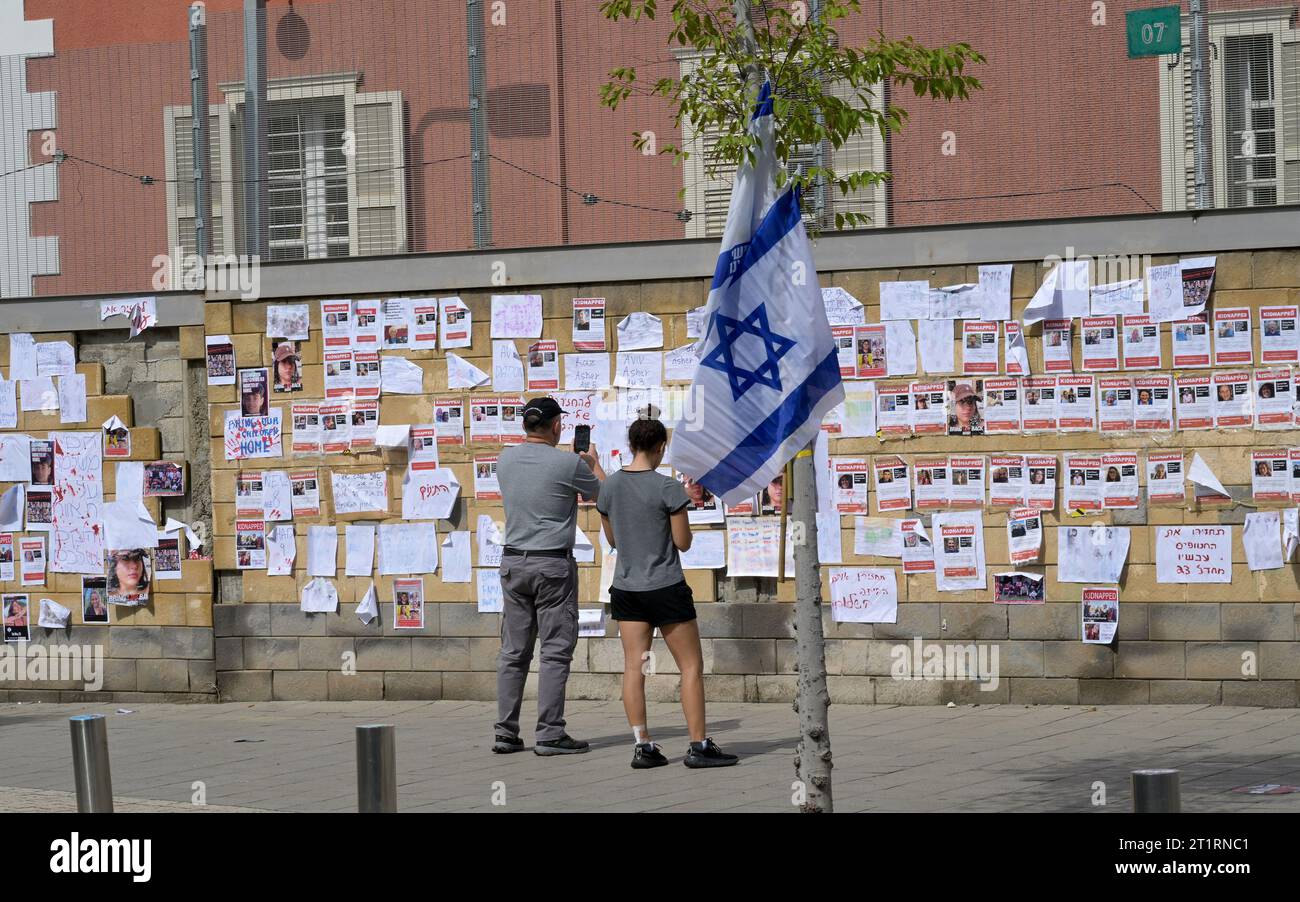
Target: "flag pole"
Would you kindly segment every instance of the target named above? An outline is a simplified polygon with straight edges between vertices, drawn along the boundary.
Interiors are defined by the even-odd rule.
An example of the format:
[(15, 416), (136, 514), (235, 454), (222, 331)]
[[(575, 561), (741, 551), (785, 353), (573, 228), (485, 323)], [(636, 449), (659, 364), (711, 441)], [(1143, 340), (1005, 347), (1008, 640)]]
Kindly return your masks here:
[[(797, 642), (798, 680), (794, 705), (800, 720), (800, 740), (796, 748), (795, 767), (804, 812), (832, 812), (831, 759), (828, 711), (830, 703), (825, 662), (825, 642), (822, 623), (821, 582), (817, 552), (816, 479), (813, 461), (814, 438), (805, 449), (797, 453), (791, 467), (793, 486), (788, 481), (783, 487), (783, 499), (788, 496), (793, 499), (792, 513), (798, 541), (795, 547), (796, 597), (794, 624)], [(758, 52), (749, 0), (733, 0), (733, 14), (741, 42), (749, 55), (756, 57)], [(761, 75), (756, 64), (745, 68), (747, 96), (755, 97)], [(778, 553), (782, 566), (785, 558), (783, 544)]]

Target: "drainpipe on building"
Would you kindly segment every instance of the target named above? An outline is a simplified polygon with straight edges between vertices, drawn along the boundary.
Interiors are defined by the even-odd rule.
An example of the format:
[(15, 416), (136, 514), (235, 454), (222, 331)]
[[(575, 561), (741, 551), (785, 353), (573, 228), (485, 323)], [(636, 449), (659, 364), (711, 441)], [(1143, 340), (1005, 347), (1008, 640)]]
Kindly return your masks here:
[(1210, 97), (1208, 21), (1205, 11), (1207, 0), (1190, 0), (1191, 24), (1191, 48), (1195, 195), (1196, 207), (1202, 210), (1211, 209), (1215, 206), (1212, 172), (1212, 127)]
[(204, 3), (195, 3), (189, 7), (189, 32), (192, 140), (194, 167), (194, 185), (196, 254), (205, 262), (212, 251), (210, 189), (208, 170), (211, 158), (210, 152), (206, 26)]
[(245, 71), (243, 125), (243, 162), (244, 242), (245, 254), (264, 260), (268, 255), (267, 207), (268, 203), (268, 111), (266, 69), (266, 0), (244, 0), (244, 31)]

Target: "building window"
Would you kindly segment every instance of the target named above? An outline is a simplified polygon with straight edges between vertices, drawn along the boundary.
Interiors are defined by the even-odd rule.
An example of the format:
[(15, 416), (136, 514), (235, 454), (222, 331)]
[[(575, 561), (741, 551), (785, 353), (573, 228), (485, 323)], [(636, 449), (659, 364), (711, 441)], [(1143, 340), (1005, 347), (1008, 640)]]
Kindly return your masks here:
[[(273, 81), (268, 84), (268, 251), (271, 260), (296, 260), (406, 252), (407, 241), (402, 97), (399, 92), (356, 93), (357, 76), (348, 74)], [(242, 149), (243, 85), (221, 84), (226, 103), (211, 107), (212, 167), (213, 251), (231, 253), (242, 250), (243, 168)], [(190, 107), (170, 107), (165, 110), (170, 245), (192, 253), (195, 246), (192, 137)]]
[(271, 260), (318, 258), (349, 255), (349, 216), (347, 159), (344, 153), (345, 111), (341, 98), (310, 102), (284, 101), (270, 104), (268, 135), (268, 247)]
[[(1215, 208), (1267, 206), (1300, 202), (1300, 32), (1291, 27), (1291, 9), (1233, 11), (1209, 16), (1209, 66), (1211, 130), (1210, 159)], [(1160, 57), (1162, 185), (1165, 210), (1195, 208), (1195, 158), (1189, 23), (1184, 19), (1183, 52), (1172, 61)]]
[(1226, 144), (1227, 190), (1226, 205), (1230, 207), (1274, 205), (1278, 202), (1276, 126), (1274, 75), (1273, 35), (1228, 35), (1223, 41), (1224, 108)]
[[(682, 165), (685, 206), (694, 214), (685, 227), (684, 238), (720, 237), (724, 230), (734, 175), (734, 167), (725, 167), (710, 174), (707, 164), (719, 135), (716, 131), (697, 134), (683, 121), (683, 148), (690, 154)], [(836, 150), (828, 145), (824, 151), (832, 168), (843, 175), (861, 171), (883, 169), (885, 158), (884, 140), (878, 130), (870, 129), (852, 137)], [(836, 212), (854, 212), (871, 217), (870, 227), (887, 226), (887, 200), (884, 185), (872, 185), (846, 196), (833, 187), (826, 194), (826, 208), (821, 215), (821, 228), (833, 229)], [(803, 146), (786, 164), (791, 173), (803, 167), (813, 165), (816, 155), (815, 147)], [(812, 191), (807, 191), (801, 199), (805, 222), (811, 223), (815, 211)], [(680, 55), (679, 64), (683, 75), (688, 74), (699, 54), (688, 52)], [(842, 100), (850, 97), (849, 90), (837, 87), (833, 89)]]

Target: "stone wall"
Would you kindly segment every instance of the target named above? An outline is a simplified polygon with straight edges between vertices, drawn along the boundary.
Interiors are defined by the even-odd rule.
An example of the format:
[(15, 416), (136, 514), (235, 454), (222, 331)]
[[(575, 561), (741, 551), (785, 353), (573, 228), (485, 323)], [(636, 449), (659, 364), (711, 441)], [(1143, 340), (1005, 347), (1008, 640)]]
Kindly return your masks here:
[[(103, 686), (99, 692), (86, 692), (83, 683), (45, 680), (0, 680), (0, 701), (65, 701), (88, 700), (126, 703), (152, 700), (211, 701), (217, 698), (212, 627), (213, 584), (211, 559), (183, 561), (180, 581), (154, 581), (150, 603), (138, 608), (111, 605), (109, 625), (83, 624), (80, 575), (48, 572), (44, 587), (22, 587), (18, 580), (0, 583), (0, 591), (29, 594), (32, 604), (32, 646), (85, 646), (98, 649), (103, 658)], [(77, 350), (78, 372), (87, 375), (87, 421), (61, 425), (59, 413), (20, 412), (17, 430), (39, 438), (56, 431), (100, 431), (100, 425), (115, 414), (131, 429), (132, 461), (172, 460), (188, 462), (186, 495), (179, 498), (145, 498), (145, 505), (160, 526), (168, 516), (203, 525), (209, 493), (206, 442), (194, 445), (193, 435), (206, 420), (206, 394), (195, 394), (184, 376), (190, 365), (181, 358), (178, 329), (154, 328), (129, 341), (125, 328), (34, 334), (35, 341), (71, 341)], [(69, 627), (63, 630), (43, 629), (34, 625), (39, 598), (49, 598), (72, 610)], [(105, 501), (114, 499), (115, 464), (104, 460)], [(9, 341), (0, 341), (0, 365), (8, 373)], [(195, 529), (201, 534), (210, 532), (210, 522)], [(0, 482), (0, 492), (11, 485)]]
[[(933, 574), (900, 575), (897, 624), (834, 624), (826, 617), (831, 696), (839, 702), (936, 704), (948, 701), (1031, 703), (1210, 703), (1294, 706), (1300, 702), (1300, 644), (1297, 640), (1300, 588), (1295, 565), (1254, 574), (1247, 569), (1239, 531), (1250, 502), (1249, 447), (1300, 445), (1297, 432), (1212, 431), (1162, 435), (1159, 448), (1197, 449), (1232, 492), (1235, 504), (1221, 509), (1155, 508), (1102, 513), (1083, 521), (1131, 526), (1132, 544), (1121, 584), (1120, 631), (1113, 645), (1084, 645), (1080, 640), (1080, 586), (1056, 580), (1056, 531), (1066, 520), (1060, 507), (1045, 516), (1044, 554), (1040, 564), (1011, 566), (1006, 545), (1005, 512), (985, 511), (984, 537), (990, 571), (1027, 570), (1045, 575), (1047, 604), (1015, 606), (994, 603), (991, 578), (986, 591), (937, 592)], [(391, 577), (375, 577), (382, 615), (367, 627), (352, 612), (370, 580), (343, 576), (340, 541), (338, 614), (301, 614), (306, 525), (347, 521), (331, 516), (327, 482), (322, 485), (322, 517), (296, 523), (299, 570), (290, 578), (234, 569), (233, 504), (237, 463), (224, 461), (220, 446), (224, 413), (237, 405), (234, 387), (210, 388), (210, 429), (216, 566), (221, 594), (215, 617), (217, 679), (222, 699), (492, 698), (500, 616), (476, 611), (473, 584), (444, 584), (438, 574), (425, 575), (426, 625), (422, 630), (393, 630)], [(717, 579), (708, 571), (689, 571), (701, 618), (709, 698), (784, 701), (794, 694), (793, 581)], [(569, 321), (572, 297), (605, 297), (613, 323), (637, 309), (663, 317), (667, 350), (686, 343), (685, 312), (705, 302), (707, 280), (684, 279), (590, 285), (512, 285), (497, 291), (543, 295), (546, 336), (571, 352)], [(978, 438), (832, 439), (831, 456), (893, 454), (1142, 449), (1154, 442), (1142, 436), (1089, 433)], [(1233, 579), (1230, 584), (1187, 586), (1156, 582), (1154, 526), (1180, 524), (1233, 524)], [(1300, 302), (1300, 251), (1261, 251), (1219, 254), (1215, 304), (1252, 307)], [(999, 655), (999, 684), (986, 692), (977, 682), (893, 678), (894, 651), (918, 638), (924, 642), (995, 646)], [(933, 268), (853, 270), (822, 273), (822, 285), (840, 285), (867, 305), (867, 322), (878, 321), (880, 281), (925, 278), (935, 286), (977, 281), (977, 264)], [(266, 303), (208, 303), (206, 332), (233, 336), (239, 367), (269, 366), (271, 344), (264, 334)], [(622, 655), (612, 622), (603, 637), (579, 640), (570, 697), (618, 698)], [(470, 393), (448, 391), (442, 350), (404, 353), (424, 370), (424, 395), (382, 397), (381, 424), (431, 423), (434, 397)], [(399, 498), (405, 453), (381, 451), (294, 460), (243, 462), (244, 469), (386, 467), (392, 504)], [(457, 512), (437, 529), (474, 529), (479, 513), (501, 518), (500, 504), (472, 501), (472, 458), (499, 446), (443, 446), (442, 460), (455, 471), (463, 489)], [(285, 299), (312, 305), (312, 337), (303, 345), (304, 391), (291, 400), (319, 400), (323, 391), (318, 297)], [(474, 312), (474, 346), (457, 352), (490, 373), (489, 291), (459, 291)], [(1018, 318), (1046, 272), (1041, 261), (1019, 261), (1013, 275), (1013, 315)], [(854, 556), (852, 516), (841, 518), (844, 565), (898, 567), (897, 559)], [(659, 646), (651, 696), (671, 699), (676, 687), (669, 655)], [(598, 563), (581, 567), (580, 603), (593, 606), (598, 596)], [(1041, 343), (1036, 326), (1028, 332), (1032, 372), (1042, 372)], [(181, 337), (184, 357), (202, 357), (202, 336)], [(599, 528), (595, 512), (583, 511), (579, 525), (593, 540)], [(1162, 328), (1166, 367), (1172, 359), (1168, 326)], [(611, 353), (618, 350), (612, 322), (608, 333)]]

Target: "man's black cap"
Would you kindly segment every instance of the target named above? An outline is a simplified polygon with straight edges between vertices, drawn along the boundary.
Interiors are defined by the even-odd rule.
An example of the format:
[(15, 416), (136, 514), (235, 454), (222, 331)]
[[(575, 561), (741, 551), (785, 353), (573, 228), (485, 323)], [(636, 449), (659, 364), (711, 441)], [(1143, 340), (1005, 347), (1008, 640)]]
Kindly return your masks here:
[(547, 396), (529, 400), (523, 409), (523, 424), (526, 429), (533, 430), (562, 414), (562, 410), (559, 404), (552, 398)]

